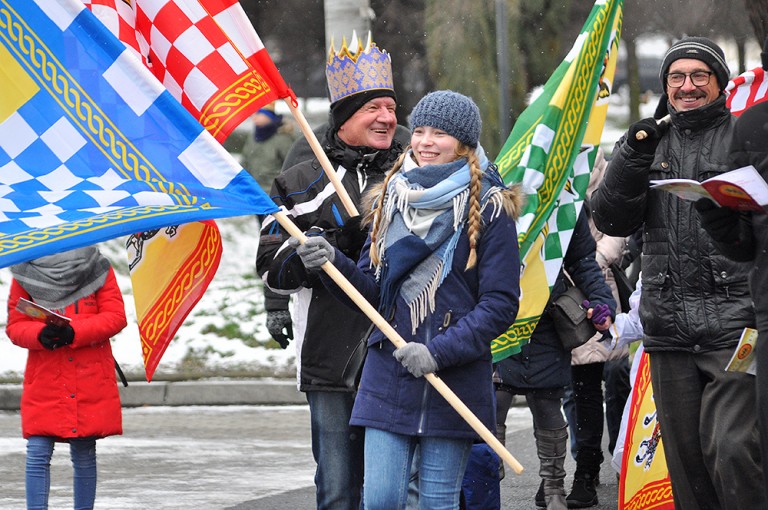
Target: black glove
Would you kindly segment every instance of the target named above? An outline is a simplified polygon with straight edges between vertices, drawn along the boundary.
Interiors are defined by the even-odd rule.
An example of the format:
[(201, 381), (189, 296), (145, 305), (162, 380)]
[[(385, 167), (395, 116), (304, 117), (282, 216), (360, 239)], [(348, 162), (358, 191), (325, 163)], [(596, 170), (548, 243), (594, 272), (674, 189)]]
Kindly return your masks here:
[(712, 201), (708, 199), (701, 199), (696, 201), (694, 205), (699, 215), (702, 225), (710, 235), (714, 241), (729, 244), (738, 242), (739, 238), (738, 217), (738, 212), (728, 207), (720, 207)]
[[(654, 154), (661, 138), (668, 128), (668, 122), (663, 122), (658, 125), (656, 119), (652, 118), (646, 118), (631, 125), (629, 129), (626, 141), (628, 145), (637, 151), (646, 154)], [(638, 133), (640, 133), (642, 139), (638, 139)], [(644, 138), (641, 132), (645, 132)]]
[(279, 344), (282, 349), (286, 349), (288, 345), (289, 341), (293, 339), (292, 320), (288, 310), (273, 310), (267, 312), (266, 326), (273, 339)]
[(74, 341), (74, 329), (68, 324), (61, 326), (56, 326), (48, 324), (40, 331), (38, 338), (39, 342), (47, 349), (52, 350), (58, 347), (69, 345)]
[(336, 230), (335, 237), (336, 247), (348, 257), (356, 261), (359, 260), (360, 252), (368, 237), (368, 229), (361, 227), (362, 215), (353, 217), (349, 218), (343, 226)]

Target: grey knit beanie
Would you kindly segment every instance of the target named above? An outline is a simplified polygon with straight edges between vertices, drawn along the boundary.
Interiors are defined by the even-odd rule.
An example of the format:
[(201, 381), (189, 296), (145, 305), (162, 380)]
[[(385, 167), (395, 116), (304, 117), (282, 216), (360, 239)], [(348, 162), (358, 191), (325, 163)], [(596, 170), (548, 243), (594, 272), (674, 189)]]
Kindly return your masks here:
[(423, 97), (415, 106), (410, 117), (410, 125), (411, 131), (418, 127), (427, 126), (440, 129), (467, 145), (474, 148), (478, 145), (482, 124), (479, 109), (472, 99), (459, 93), (447, 89), (430, 93)]
[(720, 90), (723, 91), (727, 85), (730, 72), (726, 62), (723, 50), (715, 43), (709, 39), (704, 37), (685, 37), (671, 46), (664, 56), (660, 71), (660, 78), (662, 82), (663, 90), (666, 90), (666, 83), (665, 76), (672, 63), (677, 60), (687, 58), (700, 60), (708, 65), (715, 74)]

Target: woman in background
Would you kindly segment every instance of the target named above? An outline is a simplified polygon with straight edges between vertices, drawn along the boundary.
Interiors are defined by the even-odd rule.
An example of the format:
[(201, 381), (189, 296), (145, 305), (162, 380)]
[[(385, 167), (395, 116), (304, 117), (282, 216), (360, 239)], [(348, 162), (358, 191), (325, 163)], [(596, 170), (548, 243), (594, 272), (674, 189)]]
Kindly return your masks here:
[[(118, 333), (127, 325), (122, 296), (109, 261), (94, 247), (86, 247), (40, 258), (11, 267), (13, 277), (8, 302), (8, 320), (6, 332), (13, 343), (28, 350), (21, 403), (22, 433), (27, 440), (26, 493), (28, 510), (47, 509), (50, 484), (50, 464), (55, 442), (68, 442), (74, 471), (74, 510), (92, 509), (95, 501), (97, 475), (95, 439), (122, 433), (121, 407), (115, 374), (115, 364), (110, 345), (110, 337)], [(16, 309), (21, 297), (70, 318), (60, 325), (47, 324)]]

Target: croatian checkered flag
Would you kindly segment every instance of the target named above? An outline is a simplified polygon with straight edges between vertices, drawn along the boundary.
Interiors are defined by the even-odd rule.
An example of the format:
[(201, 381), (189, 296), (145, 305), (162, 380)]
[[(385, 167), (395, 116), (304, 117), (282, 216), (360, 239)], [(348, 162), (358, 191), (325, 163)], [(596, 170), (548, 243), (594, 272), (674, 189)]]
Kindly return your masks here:
[(126, 235), (183, 223), (223, 217), (271, 213), (277, 209), (259, 186), (157, 80), (125, 46), (77, 0), (0, 0), (0, 54), (6, 55), (0, 75), (0, 191), (0, 267)]
[(295, 104), (295, 95), (285, 83), (237, 0), (84, 0), (86, 5), (112, 33), (133, 50), (163, 85), (218, 141), (223, 142), (233, 130), (261, 107), (277, 99), (291, 98)]

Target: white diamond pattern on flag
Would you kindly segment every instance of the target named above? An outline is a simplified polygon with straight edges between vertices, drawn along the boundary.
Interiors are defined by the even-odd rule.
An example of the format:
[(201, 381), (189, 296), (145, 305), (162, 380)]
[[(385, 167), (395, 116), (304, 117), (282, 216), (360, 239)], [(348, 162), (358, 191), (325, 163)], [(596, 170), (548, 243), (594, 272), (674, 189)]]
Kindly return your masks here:
[(73, 188), (85, 180), (74, 175), (66, 166), (62, 165), (51, 172), (37, 177), (37, 181), (45, 186), (52, 191), (65, 191)]
[(15, 158), (30, 146), (38, 137), (36, 132), (19, 113), (12, 113), (4, 122), (0, 123), (0, 149), (4, 150), (11, 158)]
[(87, 141), (85, 139), (65, 117), (62, 117), (48, 129), (40, 135), (40, 138), (60, 161), (63, 163), (67, 161), (79, 150), (86, 145)]
[[(12, 161), (0, 168), (0, 190), (5, 190), (4, 194), (11, 192), (13, 185), (27, 181), (32, 180), (34, 177), (22, 169), (15, 161)], [(18, 210), (15, 206), (13, 210)], [(7, 209), (0, 209), (1, 210), (9, 210)]]
[(136, 74), (150, 73), (144, 67), (139, 65), (129, 52), (123, 52), (103, 74), (104, 79), (109, 83), (117, 94), (121, 97), (137, 116), (142, 115), (164, 91), (163, 87), (154, 79), (136, 80)]

